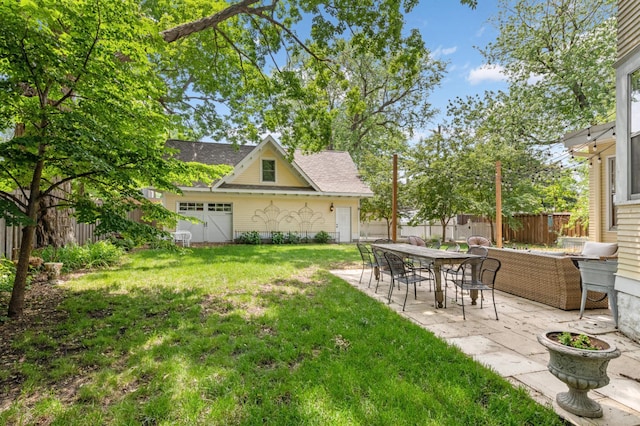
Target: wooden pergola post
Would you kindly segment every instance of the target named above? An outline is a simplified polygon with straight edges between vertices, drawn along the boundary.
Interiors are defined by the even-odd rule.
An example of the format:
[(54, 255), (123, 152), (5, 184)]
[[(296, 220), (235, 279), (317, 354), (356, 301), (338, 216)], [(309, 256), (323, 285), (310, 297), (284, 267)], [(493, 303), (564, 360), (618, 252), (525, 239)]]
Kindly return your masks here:
[(397, 195), (398, 165), (398, 161), (397, 154), (393, 154), (393, 169), (392, 202), (392, 237), (391, 237), (394, 242), (397, 240)]

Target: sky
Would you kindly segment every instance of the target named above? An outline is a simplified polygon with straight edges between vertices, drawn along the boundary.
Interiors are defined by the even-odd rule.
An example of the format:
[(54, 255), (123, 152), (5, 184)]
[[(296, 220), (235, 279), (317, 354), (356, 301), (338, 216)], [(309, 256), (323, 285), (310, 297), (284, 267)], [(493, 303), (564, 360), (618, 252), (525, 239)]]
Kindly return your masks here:
[(464, 97), (482, 93), (486, 90), (498, 90), (506, 88), (504, 77), (497, 68), (488, 68), (482, 55), (475, 46), (484, 48), (488, 43), (494, 41), (498, 34), (497, 29), (487, 20), (497, 14), (497, 0), (479, 0), (477, 8), (472, 9), (456, 0), (421, 0), (414, 10), (406, 16), (405, 25), (407, 29), (418, 28), (427, 47), (436, 58), (448, 62), (446, 74), (440, 86), (433, 91), (429, 101), (441, 111), (435, 120), (434, 127), (445, 117), (448, 101), (458, 97)]

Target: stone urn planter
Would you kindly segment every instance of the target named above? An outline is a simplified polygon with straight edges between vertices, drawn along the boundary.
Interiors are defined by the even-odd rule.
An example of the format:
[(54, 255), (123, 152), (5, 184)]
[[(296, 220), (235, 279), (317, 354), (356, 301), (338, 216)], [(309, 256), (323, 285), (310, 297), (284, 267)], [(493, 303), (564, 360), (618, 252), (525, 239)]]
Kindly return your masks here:
[(51, 284), (57, 284), (60, 278), (61, 272), (63, 266), (63, 262), (45, 262), (44, 265), (45, 271), (47, 275), (48, 282)]
[[(620, 352), (613, 344), (596, 337), (588, 336), (591, 343), (597, 349), (581, 349), (560, 343), (558, 338), (563, 332), (557, 331), (548, 331), (537, 336), (539, 342), (548, 349), (550, 356), (548, 368), (551, 373), (568, 386), (569, 391), (559, 393), (555, 398), (560, 407), (569, 412), (583, 417), (596, 418), (602, 417), (603, 413), (601, 406), (595, 401), (589, 398), (587, 394), (589, 390), (600, 388), (608, 384), (607, 367), (610, 360), (620, 356)], [(571, 333), (572, 337), (583, 336), (576, 333)]]

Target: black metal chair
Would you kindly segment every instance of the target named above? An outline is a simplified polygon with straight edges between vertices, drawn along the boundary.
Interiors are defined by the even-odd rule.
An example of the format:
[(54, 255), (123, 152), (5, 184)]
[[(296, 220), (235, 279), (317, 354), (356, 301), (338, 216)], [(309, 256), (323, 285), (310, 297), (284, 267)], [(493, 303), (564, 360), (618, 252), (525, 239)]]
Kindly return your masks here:
[(481, 295), (481, 309), (483, 306), (483, 291), (491, 291), (496, 320), (498, 320), (497, 308), (495, 301), (494, 288), (496, 275), (501, 266), (500, 260), (493, 258), (486, 258), (474, 257), (466, 260), (459, 265), (455, 274), (450, 274), (449, 281), (455, 285), (456, 293), (456, 301), (457, 299), (457, 291), (460, 289), (463, 318), (466, 319), (464, 300), (464, 291), (480, 291)]
[[(484, 246), (470, 246), (466, 253), (481, 256), (484, 260), (488, 255), (488, 249)], [(447, 265), (441, 269), (445, 272), (445, 281), (455, 279), (455, 277), (458, 272), (458, 266)], [(465, 271), (470, 274), (471, 272), (471, 268)], [(471, 279), (470, 275), (467, 279)]]
[[(428, 261), (416, 258), (410, 258), (405, 260), (406, 265), (412, 269), (412, 270), (416, 270), (422, 273), (427, 273), (429, 282), (429, 291), (432, 291), (432, 287), (431, 283), (435, 281), (435, 276), (433, 270), (433, 262), (428, 262)], [(426, 243), (421, 237), (415, 236), (409, 236), (407, 240), (408, 244), (420, 247), (427, 247)]]
[(374, 269), (377, 265), (373, 254), (368, 245), (361, 243), (356, 243), (357, 247), (360, 253), (362, 261), (362, 270), (359, 282), (361, 284), (366, 268), (371, 270), (368, 287), (370, 287), (371, 283), (374, 273)]
[[(372, 250), (375, 262), (374, 271), (377, 280), (376, 285), (374, 292), (377, 293), (377, 291), (380, 281), (384, 281), (383, 276), (384, 274), (391, 276), (391, 273), (384, 251), (376, 247), (372, 247)], [(393, 285), (393, 282), (390, 283)]]
[(374, 244), (383, 244), (390, 243), (394, 243), (396, 242), (392, 239), (376, 239), (374, 242)]
[(417, 289), (416, 284), (429, 279), (417, 273), (415, 269), (408, 268), (403, 259), (395, 254), (388, 252), (384, 253), (384, 254), (391, 272), (392, 281), (388, 295), (388, 302), (390, 303), (394, 286), (397, 282), (399, 288), (399, 283), (404, 283), (406, 286), (406, 292), (402, 310), (405, 311), (406, 303), (408, 297), (409, 285), (414, 284), (414, 296), (417, 300)]

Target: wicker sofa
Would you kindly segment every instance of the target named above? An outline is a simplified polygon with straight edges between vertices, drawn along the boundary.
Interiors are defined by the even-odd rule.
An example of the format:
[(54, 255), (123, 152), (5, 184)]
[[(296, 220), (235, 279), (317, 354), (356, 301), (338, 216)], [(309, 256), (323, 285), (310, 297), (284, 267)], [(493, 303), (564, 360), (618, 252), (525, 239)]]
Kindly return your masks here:
[[(496, 278), (495, 289), (564, 310), (580, 310), (581, 298), (580, 271), (569, 257), (556, 255), (506, 249), (488, 248), (488, 256), (499, 259), (502, 264), (501, 268)], [(597, 302), (587, 300), (586, 309), (608, 308), (608, 298)], [(588, 297), (595, 300), (601, 299), (595, 293)]]

